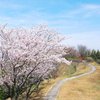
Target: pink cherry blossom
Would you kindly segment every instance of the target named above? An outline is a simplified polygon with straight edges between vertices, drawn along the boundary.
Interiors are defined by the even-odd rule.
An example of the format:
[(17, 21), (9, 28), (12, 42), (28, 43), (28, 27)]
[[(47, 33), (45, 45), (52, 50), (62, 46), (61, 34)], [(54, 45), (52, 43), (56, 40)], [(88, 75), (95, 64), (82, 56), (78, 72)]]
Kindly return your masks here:
[(33, 85), (37, 85), (54, 70), (57, 68), (56, 64), (65, 63), (69, 65), (72, 62), (70, 62), (63, 58), (63, 55), (67, 53), (64, 51), (65, 46), (61, 45), (60, 44), (61, 41), (65, 39), (65, 37), (63, 37), (59, 36), (59, 33), (55, 30), (49, 30), (45, 24), (40, 24), (42, 25), (31, 27), (30, 29), (24, 28), (5, 28), (5, 26), (1, 26), (0, 29), (0, 85), (4, 87), (5, 88), (4, 91), (2, 89), (2, 93), (5, 93), (5, 90), (12, 99), (17, 100), (20, 95), (21, 94), (25, 91), (27, 90), (27, 94), (26, 98), (28, 98), (27, 96), (31, 94), (31, 89), (30, 89)]

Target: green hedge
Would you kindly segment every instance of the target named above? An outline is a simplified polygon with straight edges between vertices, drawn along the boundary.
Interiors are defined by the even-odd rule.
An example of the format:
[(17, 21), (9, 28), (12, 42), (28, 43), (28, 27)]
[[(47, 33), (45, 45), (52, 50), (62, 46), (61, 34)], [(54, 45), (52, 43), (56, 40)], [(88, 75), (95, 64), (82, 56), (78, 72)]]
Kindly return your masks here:
[(69, 60), (74, 60), (79, 58), (75, 57), (73, 58), (66, 58)]

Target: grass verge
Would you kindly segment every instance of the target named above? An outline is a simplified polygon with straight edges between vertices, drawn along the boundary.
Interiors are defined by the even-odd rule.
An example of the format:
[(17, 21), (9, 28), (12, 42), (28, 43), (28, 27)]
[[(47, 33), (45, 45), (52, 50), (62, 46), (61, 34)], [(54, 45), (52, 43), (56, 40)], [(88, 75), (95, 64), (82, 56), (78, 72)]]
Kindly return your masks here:
[[(97, 68), (97, 71), (95, 73), (91, 74), (90, 75), (75, 79), (69, 81), (64, 84), (63, 85), (60, 90), (57, 100), (100, 100), (100, 65), (99, 65), (96, 63), (90, 63), (93, 65)], [(84, 71), (88, 71), (89, 69), (83, 71), (83, 69), (82, 71), (79, 69), (80, 70), (73, 74), (77, 74), (85, 72)]]
[[(45, 81), (39, 86), (42, 88), (38, 95), (35, 95), (37, 96), (33, 99), (29, 99), (32, 100), (42, 100), (43, 98), (53, 85), (57, 82), (65, 78), (70, 77), (84, 73), (88, 72), (92, 69), (88, 66), (84, 66), (83, 62), (82, 64), (81, 62), (76, 69), (76, 71), (75, 73), (75, 69), (72, 68), (64, 64), (61, 64), (60, 69), (61, 70), (57, 72), (59, 72), (59, 76), (61, 76), (55, 79), (50, 79), (50, 80), (49, 84), (47, 81)], [(62, 100), (64, 100), (63, 98)], [(65, 100), (67, 100), (66, 98)]]

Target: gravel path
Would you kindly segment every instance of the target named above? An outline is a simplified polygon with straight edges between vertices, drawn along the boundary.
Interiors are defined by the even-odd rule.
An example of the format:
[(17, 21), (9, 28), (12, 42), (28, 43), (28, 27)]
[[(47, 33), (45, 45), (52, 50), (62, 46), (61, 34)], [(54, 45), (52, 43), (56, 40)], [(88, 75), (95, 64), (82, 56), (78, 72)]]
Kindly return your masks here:
[(86, 73), (76, 76), (69, 78), (67, 78), (57, 82), (50, 90), (47, 94), (45, 98), (42, 100), (56, 100), (57, 98), (58, 93), (61, 86), (66, 82), (73, 79), (81, 77), (94, 73), (96, 70), (96, 69), (93, 65), (89, 64), (88, 64), (91, 68), (92, 70), (90, 72)]

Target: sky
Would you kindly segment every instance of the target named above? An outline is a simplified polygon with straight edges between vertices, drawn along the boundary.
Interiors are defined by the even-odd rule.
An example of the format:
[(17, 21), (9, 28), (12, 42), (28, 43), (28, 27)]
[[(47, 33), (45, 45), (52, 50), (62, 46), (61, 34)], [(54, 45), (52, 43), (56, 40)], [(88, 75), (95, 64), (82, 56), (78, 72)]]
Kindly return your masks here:
[(88, 49), (91, 49), (100, 50), (100, 9), (100, 0), (0, 0), (0, 25), (5, 25), (3, 24), (8, 23), (7, 27), (29, 27), (43, 23), (48, 24), (49, 27), (53, 29), (57, 29), (59, 31), (57, 32), (62, 32), (61, 36), (72, 37), (68, 39), (63, 41), (64, 44), (77, 47), (77, 45), (82, 45), (87, 46)]

